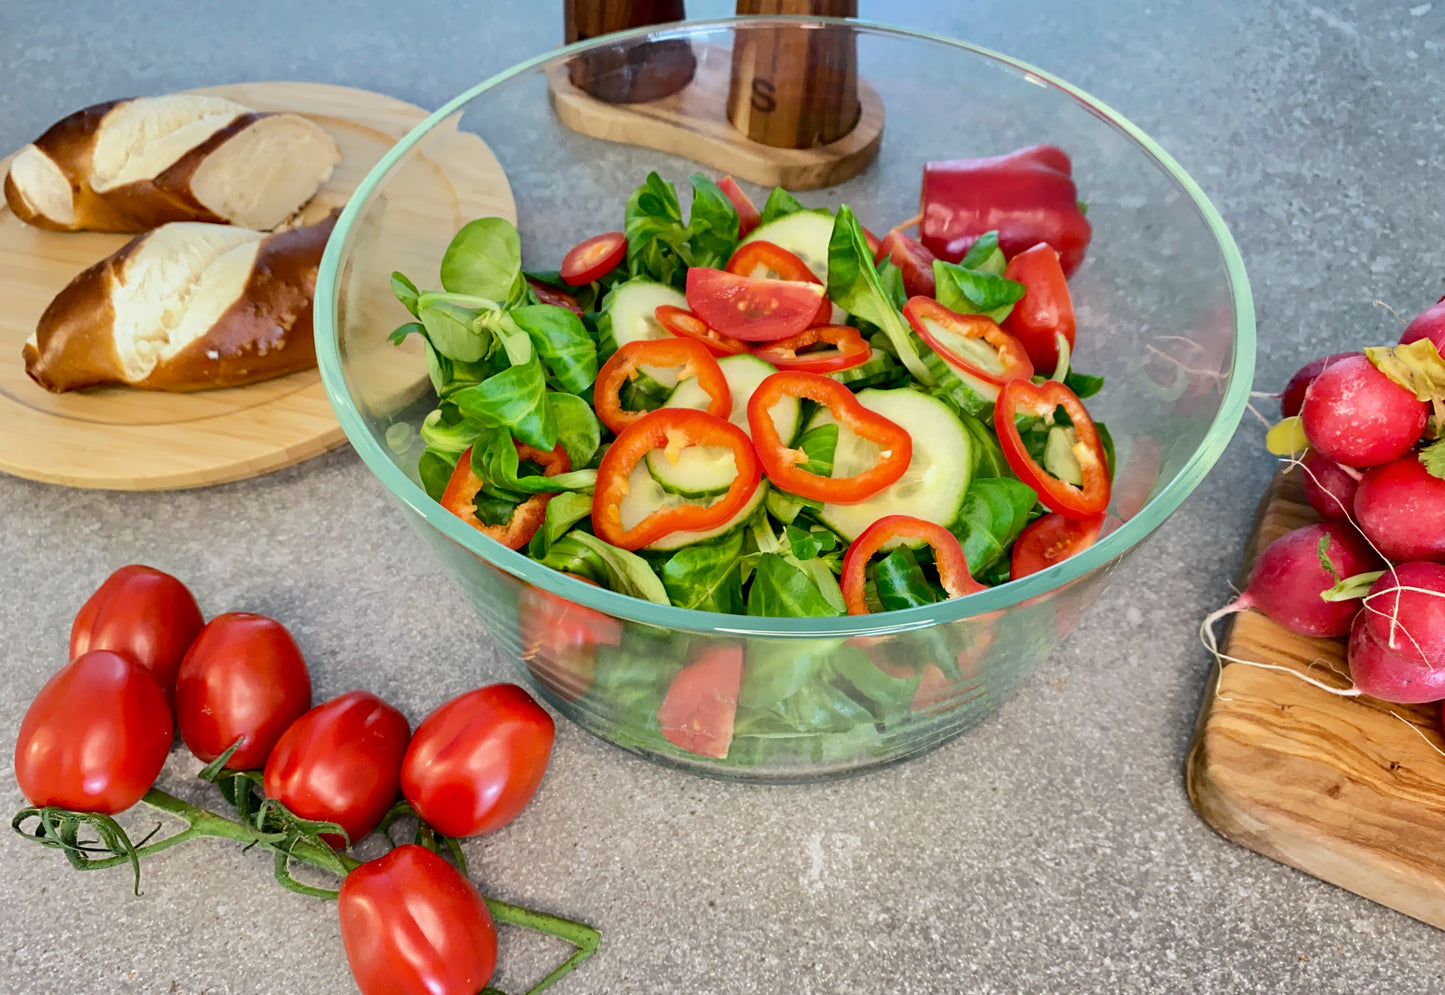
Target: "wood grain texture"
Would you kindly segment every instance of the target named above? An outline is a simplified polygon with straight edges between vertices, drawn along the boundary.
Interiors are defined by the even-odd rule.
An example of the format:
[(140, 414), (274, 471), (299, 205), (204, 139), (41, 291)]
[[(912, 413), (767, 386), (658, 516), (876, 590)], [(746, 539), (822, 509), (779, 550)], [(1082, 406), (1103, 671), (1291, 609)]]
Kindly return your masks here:
[[(41, 481), (72, 486), (130, 490), (177, 489), (237, 480), (292, 465), (342, 444), (345, 440), (315, 369), (258, 384), (180, 395), (111, 388), (57, 395), (46, 392), (26, 376), (20, 350), (47, 304), (77, 273), (125, 245), (131, 235), (47, 232), (22, 223), (6, 208), (0, 208), (0, 471)], [(380, 156), (428, 114), (423, 109), (387, 96), (349, 88), (312, 83), (260, 82), (213, 87), (195, 91), (226, 97), (259, 110), (291, 110), (315, 120), (339, 142), (344, 159), (304, 212), (303, 220), (314, 221), (345, 202)], [(387, 209), (449, 234), (474, 217), (493, 214), (516, 220), (515, 204), (501, 166), (479, 138), (453, 129), (433, 136), (409, 176), (387, 186)], [(386, 375), (367, 379), (395, 398), (426, 389), (425, 364), (413, 343), (406, 351), (351, 356), (351, 362), (378, 364)], [(394, 246), (396, 269), (434, 272), (435, 260), (400, 242)], [(382, 286), (367, 303), (404, 322), (405, 313)], [(8, 169), (9, 158), (0, 161), (0, 173)]]
[(857, 82), (859, 113), (857, 127), (835, 142), (811, 148), (779, 148), (748, 140), (727, 118), (732, 72), (731, 50), (701, 45), (695, 52), (697, 64), (692, 83), (665, 99), (644, 103), (612, 104), (594, 99), (571, 83), (565, 66), (559, 64), (548, 69), (549, 96), (556, 114), (569, 128), (591, 137), (649, 148), (688, 159), (762, 186), (782, 186), (791, 190), (811, 190), (838, 184), (860, 173), (875, 159), (881, 143), (885, 117), (882, 100), (865, 79)]
[[(1226, 837), (1246, 847), (1438, 927), (1445, 928), (1445, 757), (1435, 750), (1442, 747), (1439, 705), (1394, 705), (1366, 697), (1342, 698), (1284, 673), (1238, 663), (1226, 663), (1206, 693), (1186, 765), (1186, 783), (1191, 800), (1203, 818)], [(1340, 688), (1349, 688), (1343, 640), (1300, 638), (1252, 610), (1236, 615), (1220, 648), (1225, 656), (1280, 665)], [(1277, 477), (1262, 501), (1241, 574), (1241, 588), (1260, 549), (1286, 531), (1320, 520), (1304, 500), (1296, 470)]]

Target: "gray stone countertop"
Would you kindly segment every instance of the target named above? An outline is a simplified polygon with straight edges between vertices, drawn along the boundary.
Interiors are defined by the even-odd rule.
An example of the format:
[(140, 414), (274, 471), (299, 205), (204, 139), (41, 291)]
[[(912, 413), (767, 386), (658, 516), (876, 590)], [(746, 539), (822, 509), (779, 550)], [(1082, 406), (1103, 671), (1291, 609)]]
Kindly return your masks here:
[[(821, 786), (753, 787), (709, 782), (648, 764), (563, 724), (548, 778), (532, 806), (508, 828), (466, 846), (485, 892), (572, 916), (603, 928), (602, 953), (556, 989), (557, 993), (1061, 993), (1445, 991), (1436, 930), (1226, 842), (1197, 817), (1184, 794), (1181, 765), (1211, 665), (1196, 636), (1201, 615), (1226, 600), (1252, 510), (1273, 469), (1248, 418), (1215, 471), (1136, 556), (1040, 674), (979, 729), (911, 764)], [(1099, 96), (1154, 136), (1201, 184), (1229, 224), (1248, 264), (1259, 315), (1259, 390), (1277, 389), (1302, 362), (1395, 328), (1376, 298), (1412, 315), (1445, 292), (1445, 5), (1426, 2), (1177, 2), (865, 3), (863, 15), (967, 39), (1037, 64)], [(139, 560), (187, 579), (207, 614), (246, 607), (287, 621), (311, 662), (318, 700), (364, 685), (418, 719), (444, 698), (509, 673), (458, 593), (419, 544), (357, 457), (345, 448), (268, 477), (165, 495), (82, 491), (0, 477), (0, 752), (8, 761), (26, 704), (62, 661), (71, 616), (111, 568)], [(429, 107), (561, 39), (560, 4), (254, 0), (248, 3), (3, 0), (0, 4), (0, 150), (16, 149), (65, 113), (103, 98), (251, 79), (315, 80), (378, 90)], [(148, 860), (138, 899), (125, 870), (79, 875), (60, 856), (0, 835), (0, 992), (187, 992), (238, 995), (352, 991), (333, 906), (277, 888), (265, 856), (202, 842)], [(498, 984), (516, 992), (554, 960), (558, 947), (506, 930)], [(176, 784), (196, 766), (177, 748), (163, 779)], [(0, 811), (24, 804), (9, 773), (0, 778)], [(693, 16), (729, 14), (728, 3), (689, 3)]]

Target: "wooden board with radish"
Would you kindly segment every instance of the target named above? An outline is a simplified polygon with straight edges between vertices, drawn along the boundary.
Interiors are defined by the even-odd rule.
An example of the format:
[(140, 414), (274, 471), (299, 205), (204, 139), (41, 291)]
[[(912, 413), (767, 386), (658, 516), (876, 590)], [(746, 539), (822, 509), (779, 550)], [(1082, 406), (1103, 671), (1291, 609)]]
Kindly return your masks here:
[(1441, 441), (1445, 305), (1442, 301), (1409, 323), (1399, 345), (1333, 356), (1301, 370), (1281, 397), (1285, 421), (1270, 434), (1271, 450), (1295, 455), (1264, 496), (1245, 555), (1238, 600), (1205, 620), (1206, 643), (1223, 617), (1230, 616), (1227, 634), (1218, 644), (1219, 672), (1207, 690), (1185, 768), (1190, 798), (1206, 822), (1237, 843), (1438, 927), (1445, 923), (1445, 752), (1440, 721), (1445, 682), (1445, 443)]

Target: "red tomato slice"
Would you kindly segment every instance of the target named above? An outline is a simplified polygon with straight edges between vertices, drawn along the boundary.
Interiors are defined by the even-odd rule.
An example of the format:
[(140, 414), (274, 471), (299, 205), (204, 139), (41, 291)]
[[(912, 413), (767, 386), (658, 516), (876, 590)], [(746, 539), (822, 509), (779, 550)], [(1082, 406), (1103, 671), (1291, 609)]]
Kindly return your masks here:
[(1057, 513), (1049, 513), (1026, 527), (1015, 542), (1012, 555), (1010, 579), (1016, 580), (1056, 564), (1090, 547), (1098, 538), (1106, 517), (1103, 513), (1080, 519), (1069, 519)]
[(667, 740), (682, 749), (697, 755), (719, 759), (726, 757), (732, 740), (737, 703), (742, 677), (743, 651), (741, 646), (724, 644), (708, 646), (696, 661), (684, 667), (673, 679), (658, 710), (658, 717), (662, 734)]
[(529, 277), (527, 281), (539, 303), (563, 307), (571, 311), (579, 317), (584, 316), (584, 312), (575, 297), (564, 291)]
[(747, 343), (720, 334), (691, 312), (673, 305), (660, 305), (655, 310), (655, 318), (664, 328), (675, 336), (694, 339), (704, 345), (713, 356), (720, 357), (745, 353), (750, 349)]
[(694, 267), (687, 272), (686, 295), (690, 310), (716, 331), (733, 338), (749, 342), (774, 341), (795, 335), (813, 324), (826, 300), (825, 288), (821, 284), (769, 279), (751, 279), (714, 268)]
[(719, 187), (735, 208), (739, 217), (738, 238), (746, 237), (761, 222), (760, 213), (747, 195), (730, 176), (725, 176), (717, 182)]
[(933, 263), (935, 257), (924, 245), (898, 229), (894, 229), (884, 238), (875, 251), (875, 264), (887, 257), (900, 269), (906, 294), (910, 297), (921, 296), (933, 298), (936, 291)]
[(796, 255), (771, 242), (757, 240), (739, 246), (727, 263), (727, 272), (752, 279), (774, 279), (819, 284), (822, 283), (806, 264)]
[(623, 261), (627, 252), (627, 244), (624, 232), (609, 232), (586, 239), (567, 252), (559, 269), (562, 279), (571, 286), (581, 286), (596, 280), (610, 271)]

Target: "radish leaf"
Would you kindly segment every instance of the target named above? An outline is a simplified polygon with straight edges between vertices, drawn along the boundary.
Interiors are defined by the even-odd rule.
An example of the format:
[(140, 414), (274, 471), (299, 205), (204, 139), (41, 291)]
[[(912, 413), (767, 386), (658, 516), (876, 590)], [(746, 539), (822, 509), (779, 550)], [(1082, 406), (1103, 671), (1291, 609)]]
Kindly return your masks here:
[(1420, 461), (1431, 475), (1440, 479), (1445, 479), (1445, 438), (1430, 444), (1420, 451), (1419, 456)]

